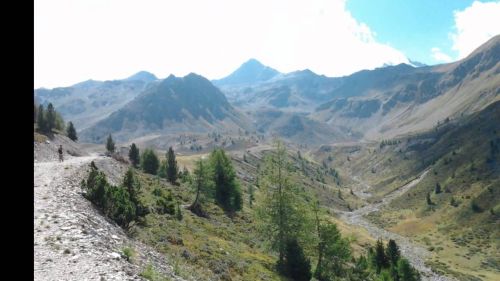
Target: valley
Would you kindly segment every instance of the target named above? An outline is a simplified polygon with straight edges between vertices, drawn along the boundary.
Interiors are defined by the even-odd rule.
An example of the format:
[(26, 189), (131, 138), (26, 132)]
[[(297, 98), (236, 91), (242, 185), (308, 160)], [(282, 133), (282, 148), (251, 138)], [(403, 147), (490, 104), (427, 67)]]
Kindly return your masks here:
[[(299, 256), (306, 256), (315, 280), (393, 280), (405, 275), (405, 281), (418, 280), (415, 270), (423, 281), (497, 281), (500, 275), (500, 36), (497, 35), (460, 61), (441, 65), (416, 67), (404, 64), (360, 71), (344, 77), (327, 77), (305, 69), (284, 74), (251, 58), (226, 78), (211, 81), (195, 73), (161, 79), (145, 71), (122, 80), (83, 82), (70, 87), (34, 90), (35, 109), (53, 104), (65, 120), (74, 121), (79, 141), (68, 140), (62, 127), (43, 131), (35, 114), (34, 137), (34, 188), (35, 280), (57, 280), (89, 278), (95, 280), (295, 280), (278, 267), (286, 246), (273, 244), (273, 233), (285, 232), (301, 246)], [(376, 244), (379, 239), (388, 245), (390, 239), (399, 246), (401, 260), (377, 264)], [(262, 234), (277, 211), (272, 207), (289, 203), (290, 227)], [(329, 253), (335, 263), (323, 265), (336, 276), (321, 276), (320, 266), (327, 237), (328, 232), (336, 248)], [(59, 144), (65, 147), (65, 162), (57, 162), (56, 156)], [(218, 188), (233, 188), (224, 203)], [(409, 261), (408, 273), (402, 273), (405, 259)], [(269, 203), (276, 196), (284, 196), (279, 203)], [(132, 146), (138, 149), (136, 160), (131, 155)], [(340, 257), (345, 245), (348, 253)], [(280, 193), (271, 193), (277, 185)], [(288, 196), (281, 187), (290, 189)]]

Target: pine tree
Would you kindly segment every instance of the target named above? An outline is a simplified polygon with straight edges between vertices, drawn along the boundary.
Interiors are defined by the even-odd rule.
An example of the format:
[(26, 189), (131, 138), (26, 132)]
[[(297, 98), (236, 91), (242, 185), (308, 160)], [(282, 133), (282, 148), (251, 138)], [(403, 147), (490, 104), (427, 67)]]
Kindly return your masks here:
[(318, 249), (318, 262), (315, 273), (315, 277), (320, 281), (327, 280), (333, 280), (346, 274), (345, 265), (349, 260), (351, 256), (350, 248), (348, 240), (341, 237), (341, 235), (336, 225), (329, 222), (322, 224), (319, 215), (319, 204), (316, 203), (315, 211), (316, 217), (316, 224), (319, 238)]
[(135, 177), (133, 170), (129, 168), (125, 174), (123, 180), (122, 184), (127, 190), (131, 201), (137, 206), (139, 203), (138, 195), (138, 191), (140, 188), (140, 184), (136, 178)]
[(391, 265), (396, 266), (399, 259), (401, 255), (400, 256), (400, 251), (398, 246), (394, 240), (390, 239), (387, 245), (386, 251), (386, 255), (388, 260), (391, 264)]
[(112, 138), (111, 134), (110, 133), (107, 139), (106, 146), (107, 151), (110, 153), (114, 153), (115, 151), (115, 144)]
[(455, 198), (453, 196), (450, 201), (450, 205), (454, 207), (457, 207), (459, 205)]
[(133, 167), (137, 167), (139, 165), (140, 161), (140, 154), (139, 150), (136, 146), (135, 143), (132, 143), (132, 144), (129, 151), (129, 159), (133, 166)]
[(72, 121), (68, 122), (67, 131), (67, 135), (71, 140), (76, 142), (78, 139), (76, 131), (72, 122), (70, 122)]
[(213, 186), (213, 182), (210, 176), (209, 171), (207, 164), (204, 160), (201, 159), (196, 162), (195, 167), (193, 171), (193, 175), (192, 188), (195, 190), (196, 196), (194, 201), (189, 208), (191, 211), (199, 216), (206, 216), (202, 209), (202, 204), (205, 198), (212, 196)]
[(388, 267), (388, 262), (387, 258), (385, 254), (384, 246), (381, 239), (380, 239), (376, 241), (375, 254), (374, 259), (375, 257), (375, 262), (376, 270), (377, 274), (380, 274), (381, 269)]
[(302, 248), (298, 243), (296, 239), (290, 239), (286, 244), (285, 262), (282, 268), (283, 273), (292, 279), (298, 281), (308, 281), (312, 278), (310, 261), (305, 255)]
[(53, 106), (52, 103), (49, 103), (47, 107), (46, 118), (47, 132), (49, 132), (49, 133), (55, 128), (56, 122), (56, 114)]
[(159, 163), (159, 168), (157, 173), (158, 177), (163, 178), (167, 178), (167, 162), (166, 160), (162, 160), (160, 164)]
[(157, 174), (159, 165), (159, 161), (158, 158), (152, 149), (145, 149), (145, 150), (142, 155), (141, 164), (143, 170), (147, 173), (155, 175)]
[(175, 184), (177, 180), (178, 172), (178, 168), (177, 163), (174, 152), (172, 148), (170, 146), (166, 155), (166, 175), (167, 179), (170, 183)]
[(253, 201), (255, 200), (254, 193), (254, 188), (253, 184), (249, 184), (248, 188), (249, 198), (249, 206), (252, 207), (253, 205)]
[(430, 196), (430, 193), (427, 193), (426, 198), (427, 204), (429, 205), (433, 205), (433, 201), (432, 203)]
[(420, 280), (420, 278), (419, 274), (410, 264), (405, 258), (401, 258), (398, 263), (398, 272), (400, 277), (400, 281), (416, 281)]
[(240, 210), (242, 206), (241, 191), (231, 162), (222, 149), (215, 149), (210, 156), (210, 161), (212, 169), (212, 176), (215, 187), (215, 198), (217, 202), (225, 211), (232, 212)]
[(191, 182), (191, 176), (189, 171), (184, 165), (183, 170), (181, 173), (182, 174), (181, 181), (184, 182)]
[(177, 202), (176, 218), (179, 222), (180, 221), (184, 218), (183, 217), (180, 206), (179, 202)]
[(61, 114), (56, 111), (55, 112), (55, 123), (54, 128), (60, 131), (64, 131), (65, 127), (64, 119), (63, 118)]
[(441, 193), (441, 187), (440, 183), (436, 183), (435, 192), (437, 194)]
[(291, 166), (288, 161), (286, 149), (281, 141), (276, 142), (274, 151), (265, 157), (265, 163), (261, 168), (262, 177), (259, 180), (260, 189), (263, 194), (263, 201), (257, 210), (259, 221), (258, 229), (262, 237), (269, 241), (271, 249), (279, 253), (278, 265), (284, 264), (286, 242), (290, 239), (295, 238), (299, 238), (306, 239), (309, 235), (311, 229), (307, 222), (307, 210), (301, 196), (302, 192), (294, 183), (291, 178)]
[(34, 107), (34, 123), (36, 123), (37, 119), (37, 111), (38, 109), (35, 102)]
[(45, 117), (45, 111), (43, 105), (39, 105), (39, 108), (37, 114), (37, 122), (38, 128), (40, 132), (46, 132), (47, 130), (47, 125)]

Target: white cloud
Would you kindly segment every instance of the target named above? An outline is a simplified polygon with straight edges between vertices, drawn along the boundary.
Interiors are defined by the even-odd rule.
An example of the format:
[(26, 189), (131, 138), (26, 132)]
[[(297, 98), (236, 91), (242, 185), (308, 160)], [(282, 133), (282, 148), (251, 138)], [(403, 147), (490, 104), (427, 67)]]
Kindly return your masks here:
[(448, 55), (441, 51), (439, 48), (435, 47), (431, 49), (432, 55), (432, 56), (436, 61), (445, 62), (451, 62), (452, 60), (452, 58)]
[(49, 87), (70, 85), (90, 78), (100, 80), (124, 78), (140, 70), (150, 71), (162, 78), (171, 73), (180, 76), (193, 71), (212, 79), (227, 75), (245, 61), (252, 57), (283, 72), (309, 68), (318, 73), (331, 76), (346, 75), (362, 69), (370, 69), (386, 64), (395, 64), (408, 61), (404, 54), (388, 45), (377, 41), (374, 32), (365, 24), (358, 22), (346, 9), (345, 0), (315, 0), (309, 1), (287, 0), (256, 0), (252, 1), (218, 0), (211, 1), (197, 0), (176, 1), (156, 0), (133, 1), (127, 0), (35, 0), (35, 87)]
[(474, 1), (471, 6), (466, 8), (462, 11), (454, 11), (455, 23), (455, 32), (451, 35), (453, 42), (452, 50), (458, 51), (459, 58), (463, 58), (470, 54), (476, 48), (494, 36), (500, 34), (500, 1), (484, 3), (478, 1)]

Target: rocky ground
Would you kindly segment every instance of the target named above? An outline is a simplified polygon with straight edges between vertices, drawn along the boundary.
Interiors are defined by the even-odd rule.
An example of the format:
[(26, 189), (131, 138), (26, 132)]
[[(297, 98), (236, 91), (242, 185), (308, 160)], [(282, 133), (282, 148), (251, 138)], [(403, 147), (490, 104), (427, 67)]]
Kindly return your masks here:
[[(80, 181), (86, 177), (88, 168), (91, 161), (96, 161), (97, 166), (109, 173), (123, 173), (125, 169), (113, 159), (95, 154), (84, 156), (75, 157), (65, 154), (65, 162), (57, 162), (57, 153), (53, 149), (58, 146), (57, 140), (50, 143), (41, 143), (35, 144), (34, 169), (34, 280), (146, 280), (139, 276), (147, 265), (151, 264), (156, 271), (160, 272), (171, 280), (184, 280), (175, 275), (172, 267), (166, 258), (151, 248), (127, 237), (126, 233), (117, 225), (105, 217), (97, 210), (81, 194)], [(131, 261), (127, 261), (122, 252), (125, 247), (133, 248), (137, 254)], [(119, 176), (110, 177), (111, 182), (119, 182)]]

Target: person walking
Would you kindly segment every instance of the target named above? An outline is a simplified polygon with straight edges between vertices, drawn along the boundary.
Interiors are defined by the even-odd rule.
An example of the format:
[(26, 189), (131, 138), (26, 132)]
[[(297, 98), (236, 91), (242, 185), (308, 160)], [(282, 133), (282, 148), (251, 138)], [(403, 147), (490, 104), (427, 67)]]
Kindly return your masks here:
[(61, 144), (58, 149), (59, 159), (60, 162), (63, 162), (63, 149)]

